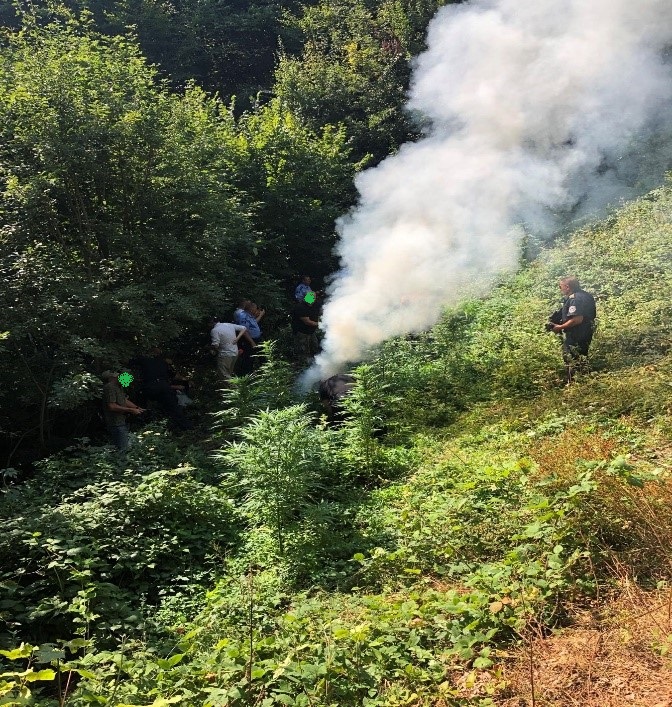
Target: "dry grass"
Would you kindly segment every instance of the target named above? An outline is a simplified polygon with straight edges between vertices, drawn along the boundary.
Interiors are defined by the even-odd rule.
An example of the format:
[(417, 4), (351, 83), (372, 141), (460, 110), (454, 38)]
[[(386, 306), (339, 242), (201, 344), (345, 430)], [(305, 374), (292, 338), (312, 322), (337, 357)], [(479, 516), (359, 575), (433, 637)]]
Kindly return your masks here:
[[(600, 615), (581, 614), (575, 617), (575, 625), (559, 631), (548, 637), (534, 637), (509, 660), (503, 663), (503, 676), (507, 683), (507, 696), (502, 695), (494, 701), (501, 707), (646, 707), (672, 707), (672, 594), (670, 590), (646, 593), (631, 582), (624, 580), (621, 595), (607, 605)], [(532, 698), (530, 665), (533, 669), (535, 692)]]
[(540, 475), (544, 477), (554, 475), (562, 479), (575, 477), (577, 461), (595, 461), (610, 460), (623, 451), (622, 444), (613, 438), (609, 439), (598, 433), (579, 429), (567, 429), (559, 435), (541, 439), (529, 449), (528, 456), (537, 463)]
[(587, 429), (577, 427), (554, 436), (534, 441), (528, 450), (528, 455), (538, 465), (537, 476), (544, 478), (555, 476), (560, 486), (574, 482), (578, 461), (609, 461), (620, 455), (626, 455), (636, 472), (648, 474), (657, 469), (657, 478), (648, 481), (641, 486), (631, 484), (618, 477), (599, 470), (594, 471), (599, 490), (586, 499), (581, 509), (582, 521), (577, 524), (577, 533), (581, 533), (587, 546), (599, 546), (603, 549), (602, 558), (621, 576), (620, 566), (628, 566), (628, 574), (647, 580), (672, 577), (672, 449), (661, 433), (648, 429), (646, 433), (646, 443), (639, 446), (636, 454), (629, 454), (628, 449), (621, 440)]

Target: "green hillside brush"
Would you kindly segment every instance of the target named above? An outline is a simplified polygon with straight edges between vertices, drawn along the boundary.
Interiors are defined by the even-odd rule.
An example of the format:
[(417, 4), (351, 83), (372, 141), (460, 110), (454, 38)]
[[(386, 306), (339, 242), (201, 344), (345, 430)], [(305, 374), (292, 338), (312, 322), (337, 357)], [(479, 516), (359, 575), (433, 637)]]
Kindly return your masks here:
[(227, 484), (237, 487), (242, 494), (241, 509), (252, 526), (266, 526), (272, 530), (275, 541), (275, 551), (280, 557), (285, 554), (287, 533), (320, 491), (320, 470), (323, 450), (318, 430), (313, 425), (313, 419), (304, 405), (296, 405), (287, 408), (263, 411), (249, 420), (248, 424), (237, 431), (240, 441), (228, 444), (217, 456), (234, 470)]

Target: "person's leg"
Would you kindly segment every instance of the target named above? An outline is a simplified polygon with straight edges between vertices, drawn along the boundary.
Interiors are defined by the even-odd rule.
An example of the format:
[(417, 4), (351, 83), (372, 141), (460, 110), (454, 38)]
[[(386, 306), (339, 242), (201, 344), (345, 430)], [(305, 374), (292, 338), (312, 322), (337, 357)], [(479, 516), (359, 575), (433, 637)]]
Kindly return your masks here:
[(295, 357), (298, 364), (303, 365), (307, 364), (310, 359), (310, 352), (309, 343), (311, 335), (298, 332), (296, 332), (294, 336), (294, 347)]
[(217, 363), (218, 371), (224, 383), (224, 387), (228, 387), (229, 382), (234, 374), (234, 370), (238, 356), (234, 355), (230, 356), (226, 355), (225, 356), (219, 355)]
[(577, 343), (576, 347), (577, 355), (577, 368), (582, 374), (586, 374), (590, 372), (590, 364), (588, 356), (590, 343), (592, 338), (592, 332), (590, 337)]
[(573, 380), (573, 361), (574, 359), (570, 342), (565, 338), (563, 342), (562, 353), (563, 360), (565, 364), (565, 370), (566, 374), (565, 381), (567, 385), (571, 384)]
[(238, 342), (239, 346), (243, 351), (242, 355), (239, 355), (236, 365), (236, 371), (237, 375), (247, 375), (251, 373), (253, 369), (252, 356), (252, 347), (246, 339), (242, 339)]
[(563, 344), (563, 358), (565, 362), (567, 373), (567, 383), (572, 383), (575, 378), (575, 372), (587, 373), (589, 371), (588, 352), (592, 336), (592, 332), (590, 337), (585, 339), (576, 339), (571, 336), (566, 335)]
[(129, 445), (129, 433), (127, 425), (109, 425), (107, 429), (113, 443), (117, 448), (120, 453), (124, 454), (128, 451)]

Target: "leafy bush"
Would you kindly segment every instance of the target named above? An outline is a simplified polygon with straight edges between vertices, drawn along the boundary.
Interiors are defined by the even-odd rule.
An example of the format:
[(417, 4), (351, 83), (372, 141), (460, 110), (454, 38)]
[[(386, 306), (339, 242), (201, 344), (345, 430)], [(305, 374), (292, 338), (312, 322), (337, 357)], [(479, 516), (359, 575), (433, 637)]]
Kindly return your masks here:
[(276, 410), (298, 402), (298, 396), (295, 389), (295, 372), (289, 363), (278, 356), (278, 344), (274, 341), (264, 341), (254, 353), (261, 358), (262, 364), (254, 375), (235, 377), (231, 380), (229, 389), (224, 391), (224, 407), (212, 415), (215, 419), (215, 430), (219, 433), (232, 431), (235, 435), (237, 428), (242, 428), (250, 417), (264, 410)]
[[(143, 622), (139, 612), (141, 600), (154, 605), (163, 595), (173, 593), (194, 580), (203, 581), (212, 576), (220, 561), (220, 548), (234, 543), (236, 536), (236, 516), (223, 491), (194, 480), (188, 467), (156, 472), (141, 476), (127, 470), (119, 479), (101, 479), (64, 493), (55, 504), (35, 493), (36, 479), (27, 487), (16, 490), (3, 502), (13, 509), (12, 515), (0, 521), (0, 527), (7, 542), (0, 547), (1, 580), (8, 595), (2, 605), (2, 616), (10, 631), (46, 638), (71, 632), (73, 622), (85, 623), (84, 634), (106, 635), (136, 627)], [(52, 459), (52, 471), (58, 466)]]
[(233, 467), (235, 476), (231, 480), (242, 492), (242, 511), (253, 525), (265, 525), (273, 530), (276, 542), (276, 550), (281, 557), (285, 554), (285, 537), (289, 528), (295, 524), (311, 501), (315, 502), (322, 489), (320, 482), (320, 471), (326, 456), (319, 431), (315, 429), (305, 406), (299, 405), (277, 410), (262, 412), (238, 432), (241, 441), (232, 443), (221, 452), (220, 459)]

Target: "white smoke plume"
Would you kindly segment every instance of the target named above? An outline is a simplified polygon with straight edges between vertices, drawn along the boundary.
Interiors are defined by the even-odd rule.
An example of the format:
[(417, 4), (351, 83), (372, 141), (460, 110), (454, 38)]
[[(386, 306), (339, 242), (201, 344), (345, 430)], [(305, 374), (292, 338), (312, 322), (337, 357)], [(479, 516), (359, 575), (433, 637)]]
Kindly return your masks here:
[(653, 129), (672, 131), (672, 68), (668, 60), (672, 39), (672, 0), (476, 0), (442, 8), (428, 27), (428, 50), (416, 59), (408, 108), (423, 115), (429, 126), (425, 136), (357, 177), (358, 205), (337, 223), (341, 269), (330, 286), (321, 326), (325, 331), (322, 351), (309, 377), (324, 377), (364, 358), (370, 348), (391, 336), (424, 330), (437, 321), (443, 307), (486, 291), (494, 279), (517, 265), (523, 228), (531, 233), (551, 234), (565, 218), (594, 212), (627, 195), (640, 175), (641, 147)]

